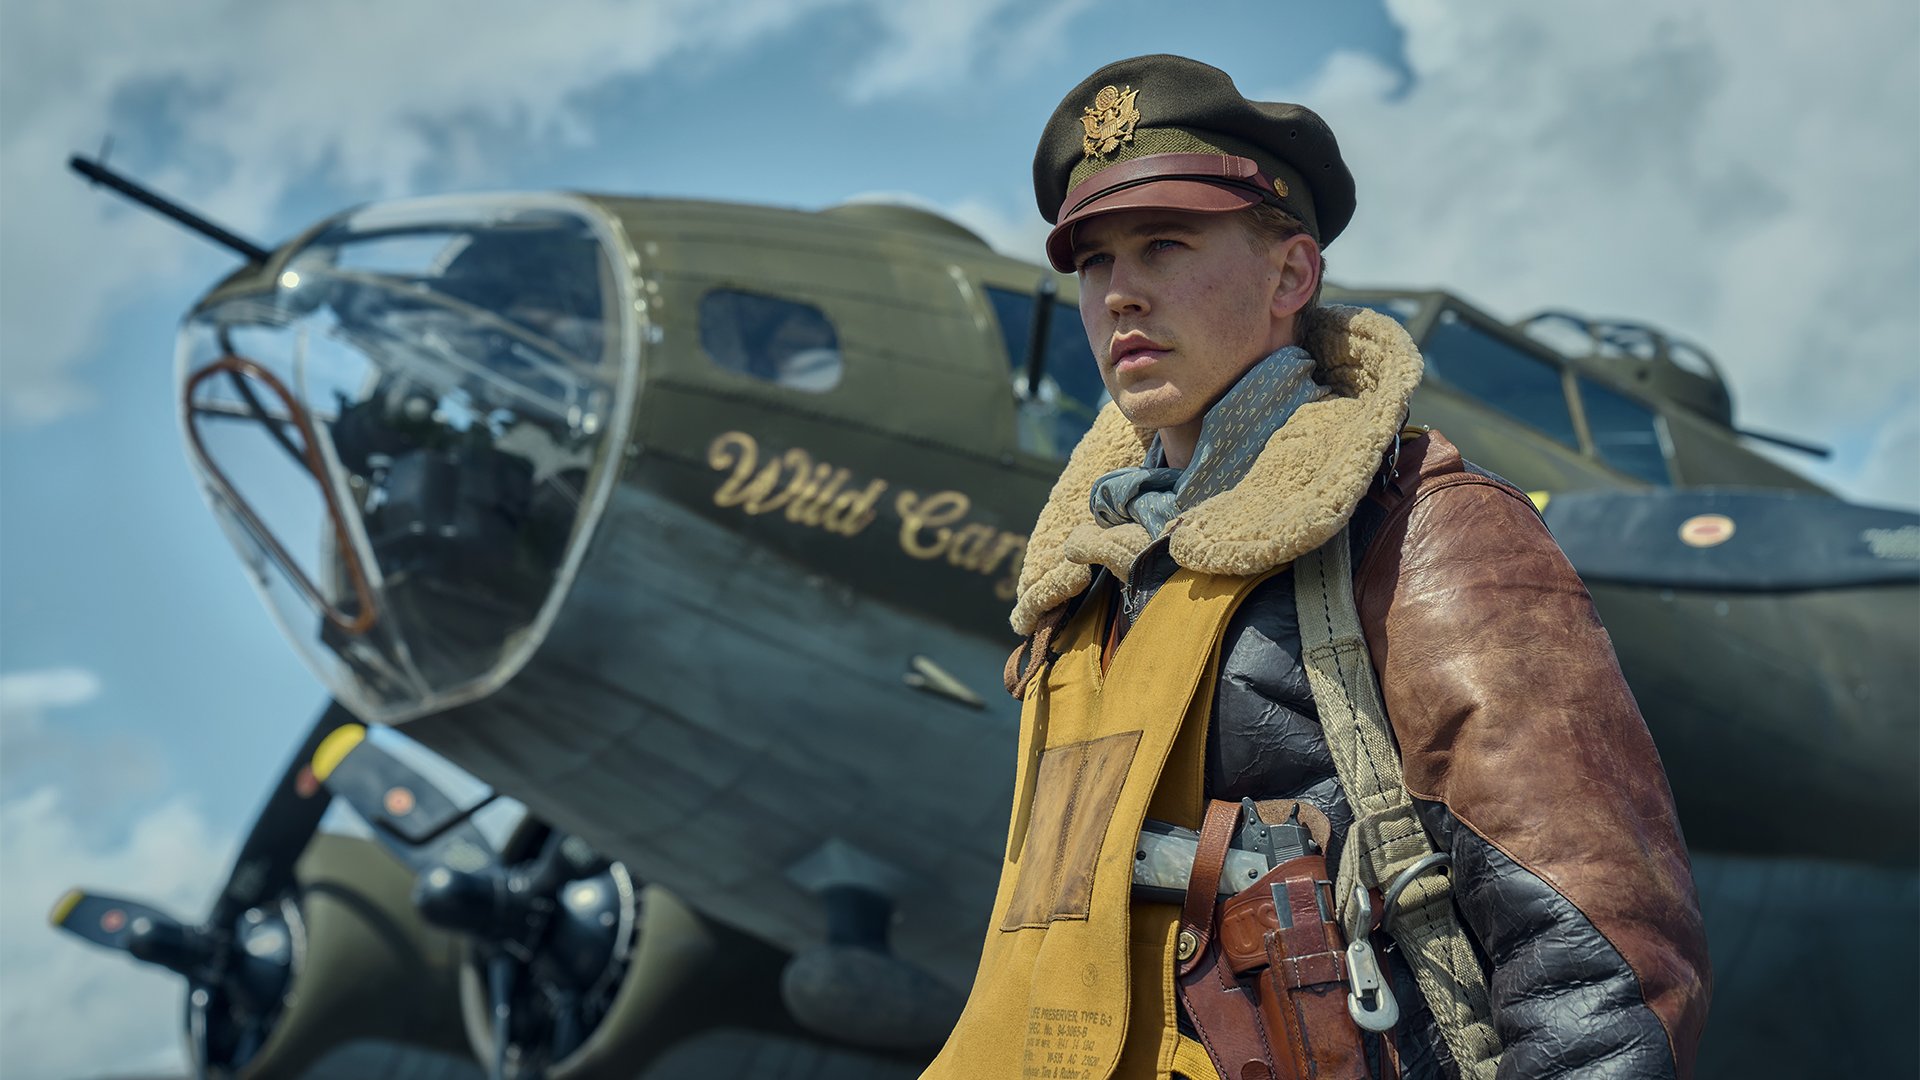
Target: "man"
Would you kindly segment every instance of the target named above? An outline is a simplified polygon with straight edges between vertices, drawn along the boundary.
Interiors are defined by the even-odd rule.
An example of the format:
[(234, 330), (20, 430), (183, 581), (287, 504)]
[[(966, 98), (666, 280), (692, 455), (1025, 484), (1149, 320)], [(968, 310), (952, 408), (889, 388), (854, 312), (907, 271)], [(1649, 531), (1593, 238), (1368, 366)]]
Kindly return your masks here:
[[(1071, 90), (1046, 125), (1033, 169), (1051, 263), (1080, 277), (1082, 319), (1112, 401), (1072, 456), (1034, 530), (1012, 623), (1029, 641), (1009, 662), (1008, 687), (1025, 700), (1012, 830), (987, 942), (968, 1008), (927, 1077), (1188, 1078), (1287, 1076), (1286, 1048), (1268, 1045), (1268, 1061), (1236, 1056), (1185, 1004), (1213, 952), (1214, 889), (1195, 868), (1185, 909), (1136, 899), (1129, 878), (1143, 821), (1215, 829), (1204, 807), (1248, 798), (1321, 820), (1329, 879), (1359, 890), (1334, 899), (1359, 951), (1290, 965), (1292, 985), (1309, 1005), (1338, 985), (1367, 1031), (1307, 1019), (1290, 1037), (1308, 1057), (1345, 1038), (1364, 1051), (1363, 1075), (1687, 1077), (1704, 1020), (1710, 976), (1689, 866), (1662, 767), (1585, 591), (1522, 494), (1464, 461), (1442, 436), (1402, 427), (1422, 362), (1403, 329), (1377, 312), (1317, 307), (1324, 249), (1348, 223), (1355, 206), (1352, 180), (1323, 121), (1302, 106), (1247, 101), (1223, 72), (1181, 57), (1147, 56), (1110, 64)], [(1451, 884), (1416, 942), (1367, 933), (1383, 892), (1404, 896), (1377, 871), (1396, 798), (1425, 858), (1411, 872), (1451, 859)], [(1365, 751), (1377, 777), (1355, 781), (1349, 735), (1376, 679), (1393, 749)], [(1356, 613), (1364, 642), (1343, 653), (1314, 616), (1316, 598)], [(1371, 941), (1384, 948), (1389, 996), (1363, 990)], [(1216, 995), (1254, 994), (1229, 974), (1217, 975)], [(1384, 924), (1396, 938), (1417, 933), (1403, 910)]]

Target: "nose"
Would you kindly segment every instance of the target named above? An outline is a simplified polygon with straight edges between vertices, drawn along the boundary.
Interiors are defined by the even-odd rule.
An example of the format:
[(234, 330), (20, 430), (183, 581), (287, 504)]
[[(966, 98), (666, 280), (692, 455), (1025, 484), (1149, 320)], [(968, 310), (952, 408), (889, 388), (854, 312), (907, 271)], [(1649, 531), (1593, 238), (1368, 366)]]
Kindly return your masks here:
[(1106, 285), (1105, 302), (1108, 312), (1116, 318), (1131, 315), (1136, 316), (1146, 314), (1150, 307), (1146, 294), (1139, 277), (1116, 261), (1112, 266)]

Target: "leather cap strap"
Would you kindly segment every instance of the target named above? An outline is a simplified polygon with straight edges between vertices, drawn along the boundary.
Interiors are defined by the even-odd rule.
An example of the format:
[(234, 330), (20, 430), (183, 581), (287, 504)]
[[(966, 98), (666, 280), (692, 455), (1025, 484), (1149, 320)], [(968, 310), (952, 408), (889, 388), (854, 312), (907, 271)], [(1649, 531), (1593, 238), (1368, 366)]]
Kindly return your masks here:
[(1162, 153), (1138, 158), (1100, 170), (1069, 191), (1062, 202), (1061, 224), (1065, 224), (1095, 201), (1127, 188), (1168, 180), (1192, 180), (1225, 187), (1244, 189), (1256, 201), (1276, 201), (1272, 180), (1260, 172), (1259, 166), (1250, 159), (1233, 155), (1201, 153)]
[(1209, 804), (1188, 883), (1182, 918), (1182, 933), (1194, 935), (1195, 943), (1190, 954), (1180, 961), (1176, 970), (1182, 974), (1193, 970), (1206, 952), (1212, 933), (1220, 879), (1225, 863), (1226, 853), (1241, 810), (1238, 804), (1214, 799)]

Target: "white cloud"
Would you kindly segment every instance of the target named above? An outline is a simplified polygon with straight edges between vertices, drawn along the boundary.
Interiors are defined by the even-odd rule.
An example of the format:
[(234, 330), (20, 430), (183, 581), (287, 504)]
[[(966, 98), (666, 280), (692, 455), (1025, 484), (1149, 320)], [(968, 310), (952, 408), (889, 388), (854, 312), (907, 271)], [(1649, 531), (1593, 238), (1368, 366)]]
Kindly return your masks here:
[[(58, 933), (45, 922), (48, 909), (68, 888), (78, 886), (150, 901), (190, 921), (202, 915), (223, 878), (233, 838), (214, 828), (190, 801), (176, 797), (155, 807), (140, 798), (160, 789), (166, 779), (151, 748), (134, 737), (99, 739), (78, 733), (48, 714), (92, 703), (102, 695), (102, 681), (87, 669), (66, 667), (0, 674), (0, 878), (0, 1073), (10, 1080), (65, 1079), (79, 1073), (181, 1065), (177, 977)], [(129, 828), (104, 827), (132, 820)]]
[(46, 921), (48, 909), (70, 887), (80, 886), (148, 901), (188, 921), (203, 915), (225, 875), (224, 855), (232, 849), (233, 838), (220, 833), (185, 799), (169, 801), (143, 817), (120, 844), (95, 845), (83, 834), (64, 798), (50, 787), (0, 804), (0, 962), (0, 1073), (12, 1080), (70, 1080), (73, 1076), (183, 1065), (180, 1015), (183, 984), (179, 977), (53, 930)]
[(845, 200), (845, 204), (869, 204), (905, 206), (931, 213), (962, 225), (977, 235), (996, 251), (1016, 257), (1031, 259), (1043, 246), (1050, 227), (1023, 203), (1016, 209), (1009, 210), (1003, 203), (980, 197), (965, 198), (945, 205), (912, 192), (900, 191), (875, 191), (856, 194)]
[(1889, 418), (1886, 403), (1915, 400), (1920, 377), (1920, 206), (1920, 12), (1907, 0), (1873, 0), (1825, 14), (1793, 3), (1712, 0), (1684, 5), (1587, 1), (1545, 5), (1516, 0), (1464, 5), (1428, 0), (1388, 0), (1405, 33), (1412, 87), (1396, 100), (1395, 77), (1370, 57), (1337, 55), (1308, 86), (1248, 87), (1309, 102), (1331, 122), (1360, 184), (1361, 212), (1329, 254), (1340, 282), (1446, 286), (1506, 317), (1556, 306), (1648, 321), (1706, 345), (1728, 371), (1741, 424), (1825, 442), (1857, 441), (1862, 424), (1887, 425), (1864, 469), (1828, 468), (1821, 475), (1856, 497), (1913, 504), (1912, 451), (1891, 432), (1913, 429), (1912, 405)]
[(160, 747), (143, 731), (108, 733), (47, 722), (48, 712), (90, 704), (102, 695), (102, 682), (92, 671), (74, 667), (66, 667), (0, 674), (0, 780), (9, 791), (52, 785), (64, 791), (87, 791), (87, 813), (78, 820), (79, 826), (98, 830), (104, 823), (121, 820), (135, 806), (158, 796), (167, 781)]
[(846, 72), (844, 90), (859, 100), (930, 86), (976, 67), (982, 51), (1030, 56), (1084, 0), (1036, 15), (1010, 16), (1011, 0), (980, 7), (929, 2), (901, 5), (875, 0), (557, 0), (536, 14), (507, 3), (390, 5), (364, 0), (317, 4), (232, 5), (221, 0), (185, 0), (162, 8), (84, 0), (68, 5), (8, 5), (0, 66), (0, 233), (0, 423), (45, 423), (85, 408), (95, 397), (76, 365), (94, 348), (107, 313), (182, 273), (198, 241), (157, 222), (137, 219), (65, 174), (68, 153), (93, 146), (116, 115), (139, 114), (146, 137), (164, 140), (167, 166), (142, 178), (161, 191), (189, 192), (243, 236), (267, 227), (290, 189), (317, 178), (372, 196), (404, 193), (424, 166), (453, 171), (452, 182), (492, 172), (478, 132), (503, 130), (579, 143), (593, 139), (591, 122), (576, 106), (583, 92), (681, 56), (722, 57), (778, 35), (825, 8), (867, 8), (881, 36)]
[(1032, 210), (1030, 202), (1024, 201), (1012, 210), (1002, 203), (977, 197), (960, 199), (942, 211), (977, 233), (998, 251), (1019, 258), (1034, 260), (1043, 249), (1051, 227)]
[(978, 0), (972, 3), (955, 3), (950, 0), (895, 0), (871, 5), (873, 15), (886, 30), (887, 45), (875, 52), (870, 62), (854, 70), (847, 89), (852, 100), (860, 102), (940, 85), (958, 91), (983, 62), (995, 69), (1018, 69), (1039, 60), (1057, 40), (1068, 22), (1092, 4), (1090, 0), (1071, 0), (1050, 4), (1024, 4), (1009, 0)]
[(100, 695), (100, 682), (96, 675), (86, 669), (67, 667), (0, 674), (0, 741), (35, 736), (44, 730), (44, 713), (49, 710), (85, 704)]

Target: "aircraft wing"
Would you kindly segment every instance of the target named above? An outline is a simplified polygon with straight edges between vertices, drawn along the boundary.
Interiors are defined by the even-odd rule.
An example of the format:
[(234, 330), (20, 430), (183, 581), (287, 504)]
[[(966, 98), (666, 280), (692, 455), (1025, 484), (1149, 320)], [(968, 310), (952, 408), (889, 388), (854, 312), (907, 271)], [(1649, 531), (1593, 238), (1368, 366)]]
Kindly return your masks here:
[(1714, 591), (1795, 591), (1920, 583), (1920, 513), (1855, 504), (1818, 494), (1763, 489), (1681, 489), (1652, 491), (1584, 491), (1535, 496), (1550, 530), (1584, 580), (1612, 584)]

